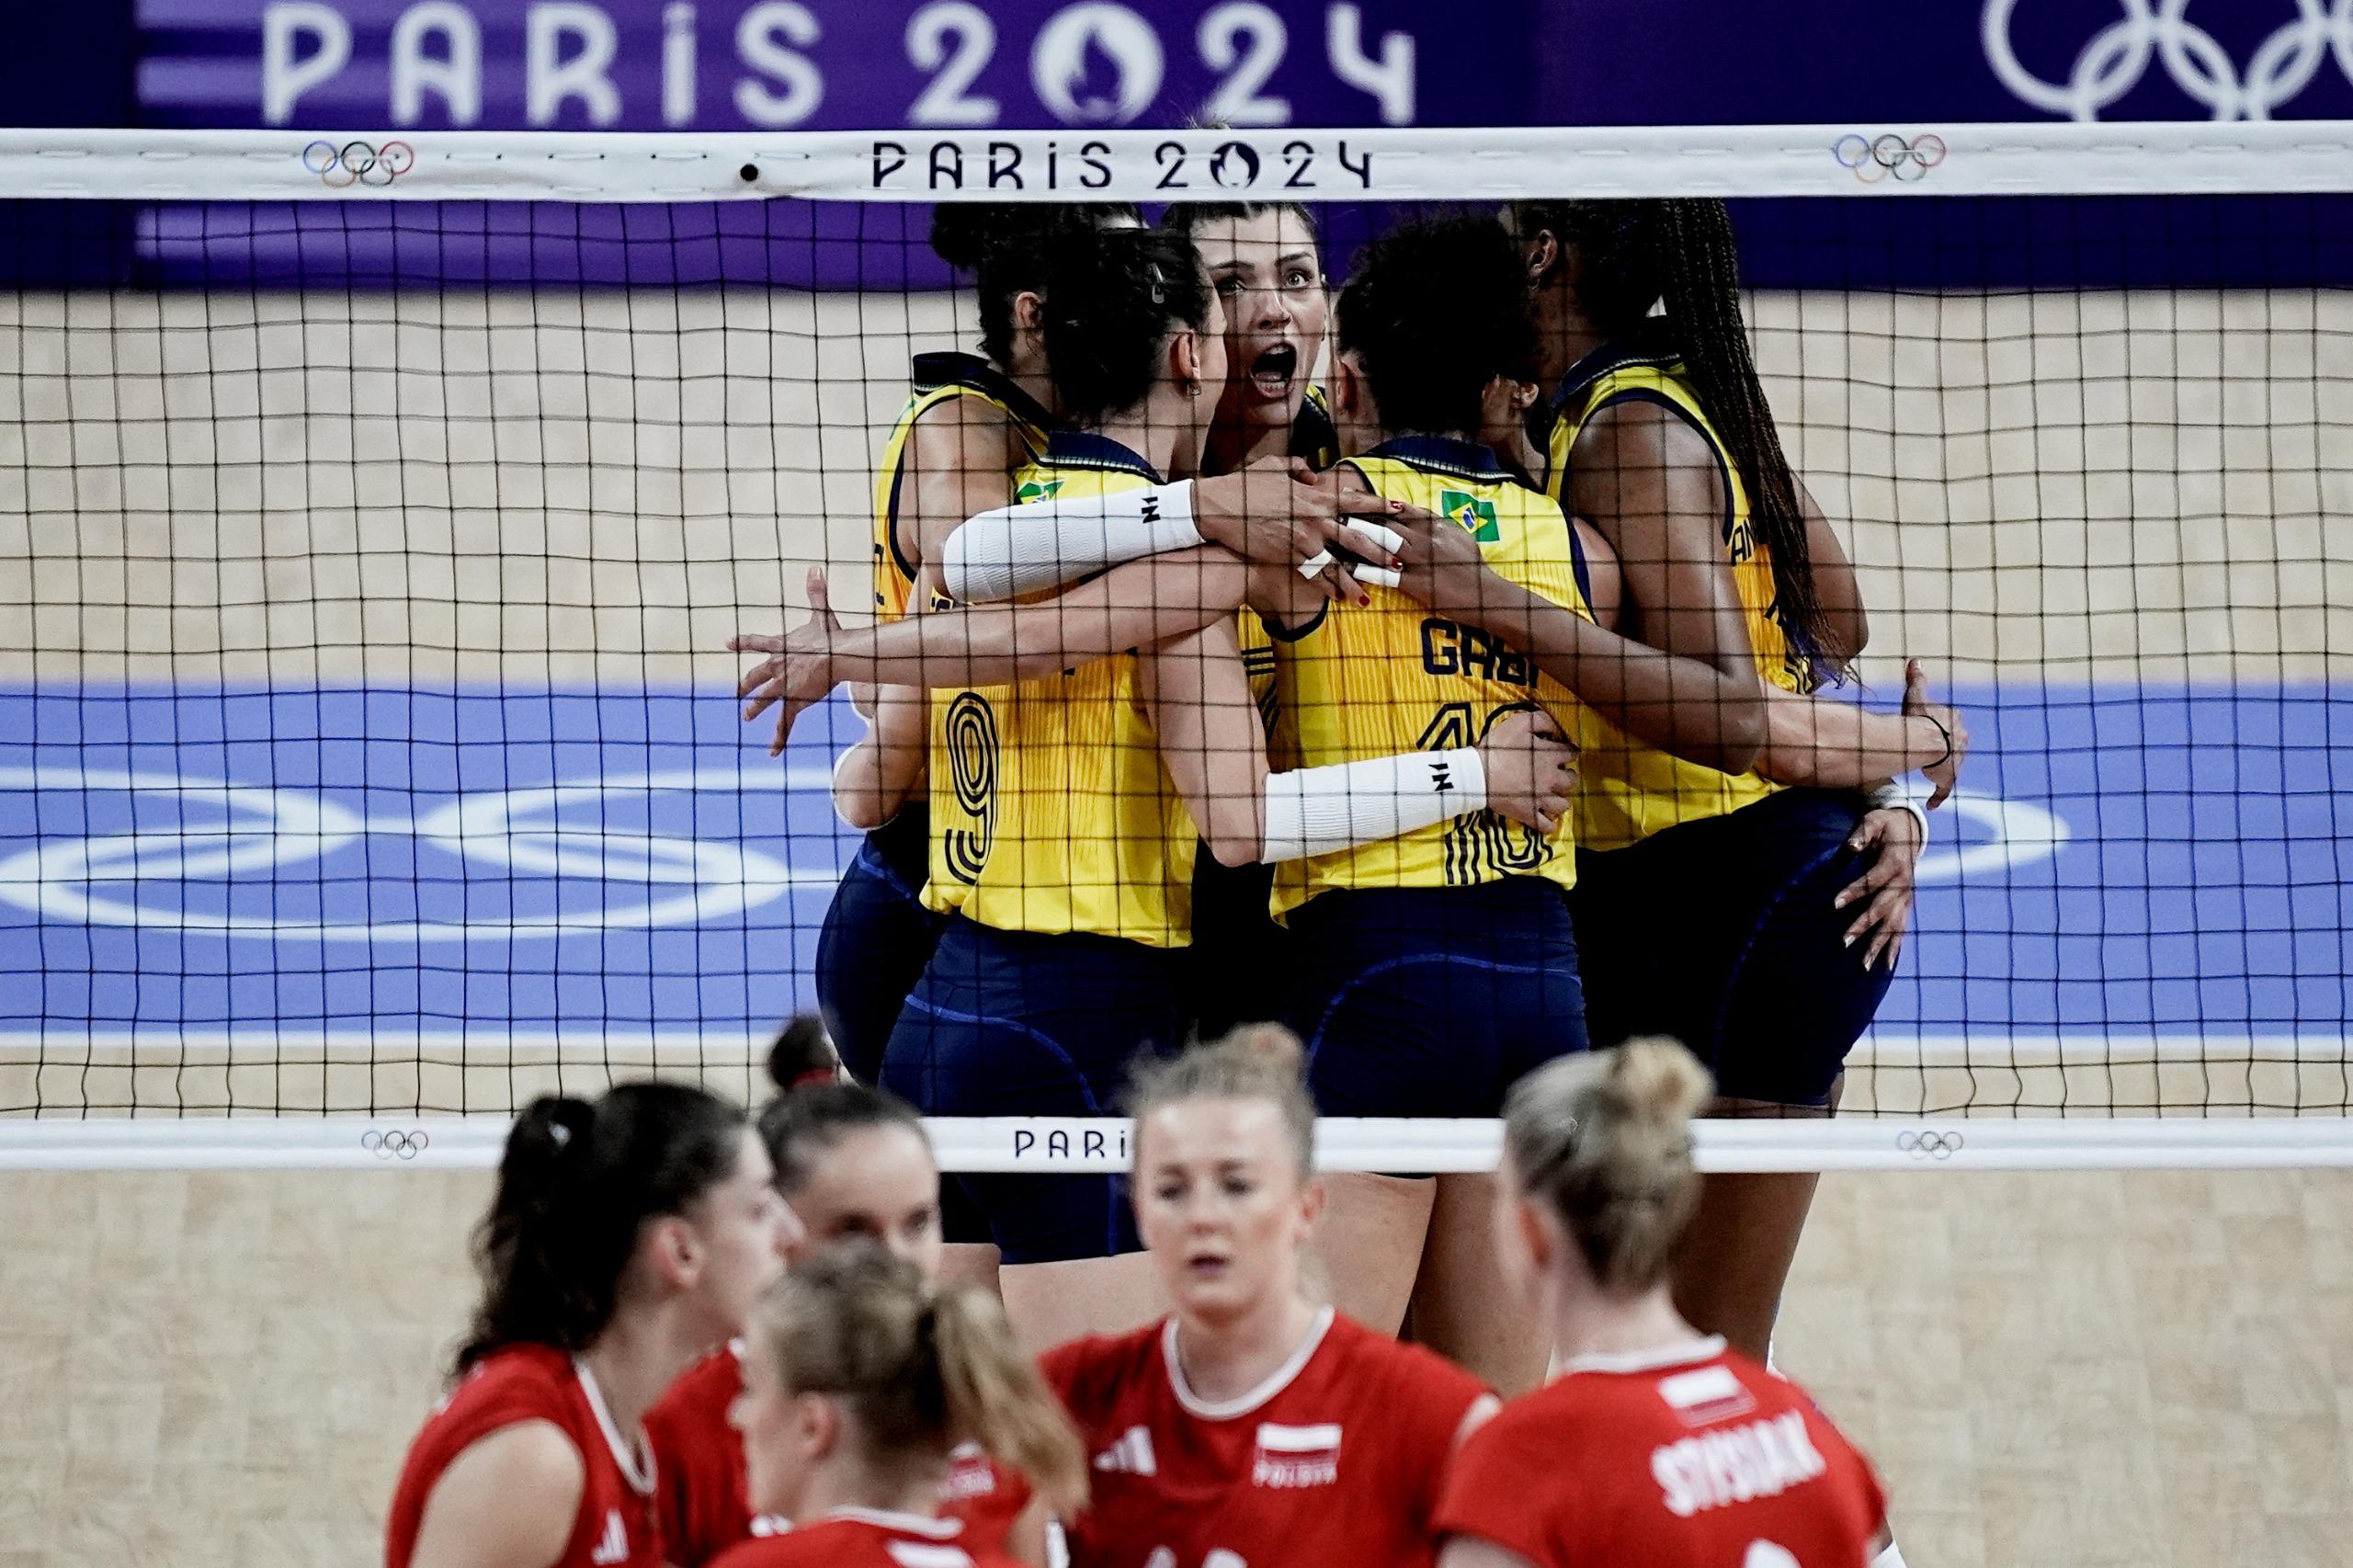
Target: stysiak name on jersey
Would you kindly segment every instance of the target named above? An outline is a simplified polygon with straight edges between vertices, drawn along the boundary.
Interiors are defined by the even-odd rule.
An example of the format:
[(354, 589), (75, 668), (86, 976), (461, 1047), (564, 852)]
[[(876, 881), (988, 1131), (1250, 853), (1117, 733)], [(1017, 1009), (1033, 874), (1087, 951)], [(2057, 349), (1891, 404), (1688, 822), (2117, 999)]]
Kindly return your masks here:
[(1685, 1518), (1704, 1510), (1774, 1496), (1825, 1473), (1826, 1462), (1813, 1443), (1802, 1413), (1794, 1411), (1728, 1429), (1688, 1437), (1654, 1449), (1650, 1465), (1669, 1512)]

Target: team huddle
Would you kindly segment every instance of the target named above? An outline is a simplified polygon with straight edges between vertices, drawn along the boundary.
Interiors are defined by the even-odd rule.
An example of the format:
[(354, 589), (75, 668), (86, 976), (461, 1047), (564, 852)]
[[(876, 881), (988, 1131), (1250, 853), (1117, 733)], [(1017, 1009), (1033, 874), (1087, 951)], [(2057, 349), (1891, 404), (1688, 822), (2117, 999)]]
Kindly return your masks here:
[[(813, 619), (787, 635), (745, 634), (747, 720), (779, 708), (775, 741), (844, 681), (870, 728), (835, 767), (834, 804), (868, 835), (828, 910), (814, 976), (835, 1063), (790, 1032), (755, 1136), (709, 1096), (650, 1084), (534, 1107), (517, 1126), (483, 1243), (487, 1295), (451, 1398), (418, 1438), (393, 1508), (387, 1565), (999, 1562), (1199, 1568), (1333, 1563), (1899, 1563), (1870, 1472), (1804, 1397), (1763, 1367), (1814, 1178), (1695, 1173), (1691, 1116), (1824, 1115), (1893, 973), (1927, 817), (1891, 781), (1924, 772), (1932, 810), (1954, 787), (1968, 735), (1912, 665), (1900, 713), (1826, 699), (1869, 635), (1853, 569), (1782, 450), (1750, 357), (1721, 202), (1541, 202), (1398, 227), (1362, 250), (1333, 299), (1312, 216), (1299, 206), (1174, 207), (1152, 228), (1123, 206), (940, 210), (933, 245), (976, 284), (982, 354), (925, 354), (876, 472), (873, 626), (842, 627), (812, 573)], [(1138, 1118), (1131, 1172), (938, 1176), (918, 1116), (1109, 1115)], [(1507, 1155), (1495, 1177), (1313, 1173), (1315, 1116), (1504, 1118)]]

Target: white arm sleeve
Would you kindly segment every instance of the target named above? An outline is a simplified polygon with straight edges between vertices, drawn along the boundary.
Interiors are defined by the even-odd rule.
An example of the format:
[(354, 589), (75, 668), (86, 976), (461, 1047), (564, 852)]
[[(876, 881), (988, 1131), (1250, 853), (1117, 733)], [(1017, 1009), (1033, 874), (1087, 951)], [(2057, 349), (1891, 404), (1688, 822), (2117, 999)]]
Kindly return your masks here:
[(1448, 751), (1404, 754), (1382, 758), (1270, 774), (1266, 782), (1262, 861), (1271, 863), (1327, 853), (1392, 838), (1484, 808), (1487, 786), (1479, 752), (1473, 747)]
[(953, 598), (965, 603), (995, 602), (1066, 585), (1102, 569), (1154, 554), (1190, 548), (1204, 542), (1194, 522), (1192, 481), (1103, 495), (1045, 500), (1007, 506), (979, 514), (958, 527), (945, 543), (940, 566), (943, 587)]

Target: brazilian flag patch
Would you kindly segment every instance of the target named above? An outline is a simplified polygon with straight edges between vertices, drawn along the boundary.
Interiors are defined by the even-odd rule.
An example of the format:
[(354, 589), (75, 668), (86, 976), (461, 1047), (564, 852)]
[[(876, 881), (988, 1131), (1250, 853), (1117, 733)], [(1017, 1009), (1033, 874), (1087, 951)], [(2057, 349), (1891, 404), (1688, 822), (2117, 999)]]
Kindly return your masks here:
[(1035, 481), (1024, 482), (1017, 488), (1016, 504), (1027, 504), (1052, 497), (1062, 488), (1063, 482), (1060, 477), (1040, 482)]
[(1461, 491), (1448, 490), (1441, 493), (1438, 510), (1462, 527), (1477, 542), (1493, 543), (1500, 540), (1496, 511), (1492, 502)]

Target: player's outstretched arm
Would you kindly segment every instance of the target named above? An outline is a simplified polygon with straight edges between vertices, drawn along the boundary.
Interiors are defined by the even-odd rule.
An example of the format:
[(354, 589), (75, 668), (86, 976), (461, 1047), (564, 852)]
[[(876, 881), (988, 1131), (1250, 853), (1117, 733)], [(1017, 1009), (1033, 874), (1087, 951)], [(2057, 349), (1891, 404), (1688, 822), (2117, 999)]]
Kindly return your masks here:
[(1905, 698), (1900, 713), (1875, 712), (1848, 703), (1767, 689), (1768, 741), (1756, 770), (1776, 782), (1835, 788), (1866, 787), (1915, 769), (1924, 772), (1935, 789), (1927, 805), (1933, 810), (1951, 794), (1970, 742), (1966, 725), (1957, 710), (1930, 700), (1924, 669), (1916, 659), (1907, 662)]
[(1526, 653), (1539, 667), (1625, 732), (1689, 761), (1736, 774), (1753, 766), (1765, 738), (1766, 718), (1761, 684), (1753, 675), (1733, 675), (1696, 658), (1669, 654), (1625, 638), (1489, 569), (1472, 537), (1450, 522), (1404, 524), (1402, 591), (1448, 618), (1480, 627)]
[[(981, 511), (956, 527), (938, 551), (943, 587), (961, 603), (995, 602), (1049, 591), (1128, 562), (1213, 543), (1256, 564), (1304, 568), (1320, 558), (1328, 564), (1336, 542), (1363, 551), (1364, 542), (1341, 538), (1349, 517), (1384, 520), (1400, 509), (1342, 472), (1318, 475), (1296, 460), (1267, 460), (1229, 474), (1100, 495), (1044, 498)], [(1328, 597), (1356, 597), (1360, 591), (1344, 570), (1318, 566), (1313, 575)]]
[(785, 635), (742, 633), (729, 642), (730, 650), (767, 655), (746, 671), (738, 687), (747, 723), (781, 703), (771, 755), (779, 752), (797, 718), (845, 680), (917, 688), (947, 688), (1006, 682), (1051, 673), (1189, 634), (1213, 619), (1232, 618), (1245, 597), (1248, 569), (1223, 551), (1205, 549), (1131, 563), (1052, 599), (1030, 604), (938, 610), (886, 625), (853, 630), (842, 627), (829, 608), (822, 572), (809, 574), (813, 618)]
[(1378, 842), (1486, 808), (1549, 835), (1566, 810), (1574, 781), (1572, 752), (1547, 714), (1514, 711), (1496, 723), (1479, 745), (1441, 752), (1422, 752), (1277, 773), (1268, 768), (1262, 724), (1241, 663), (1234, 619), (1227, 617), (1139, 659), (1142, 688), (1165, 763), (1214, 858), (1229, 867), (1300, 858)]

